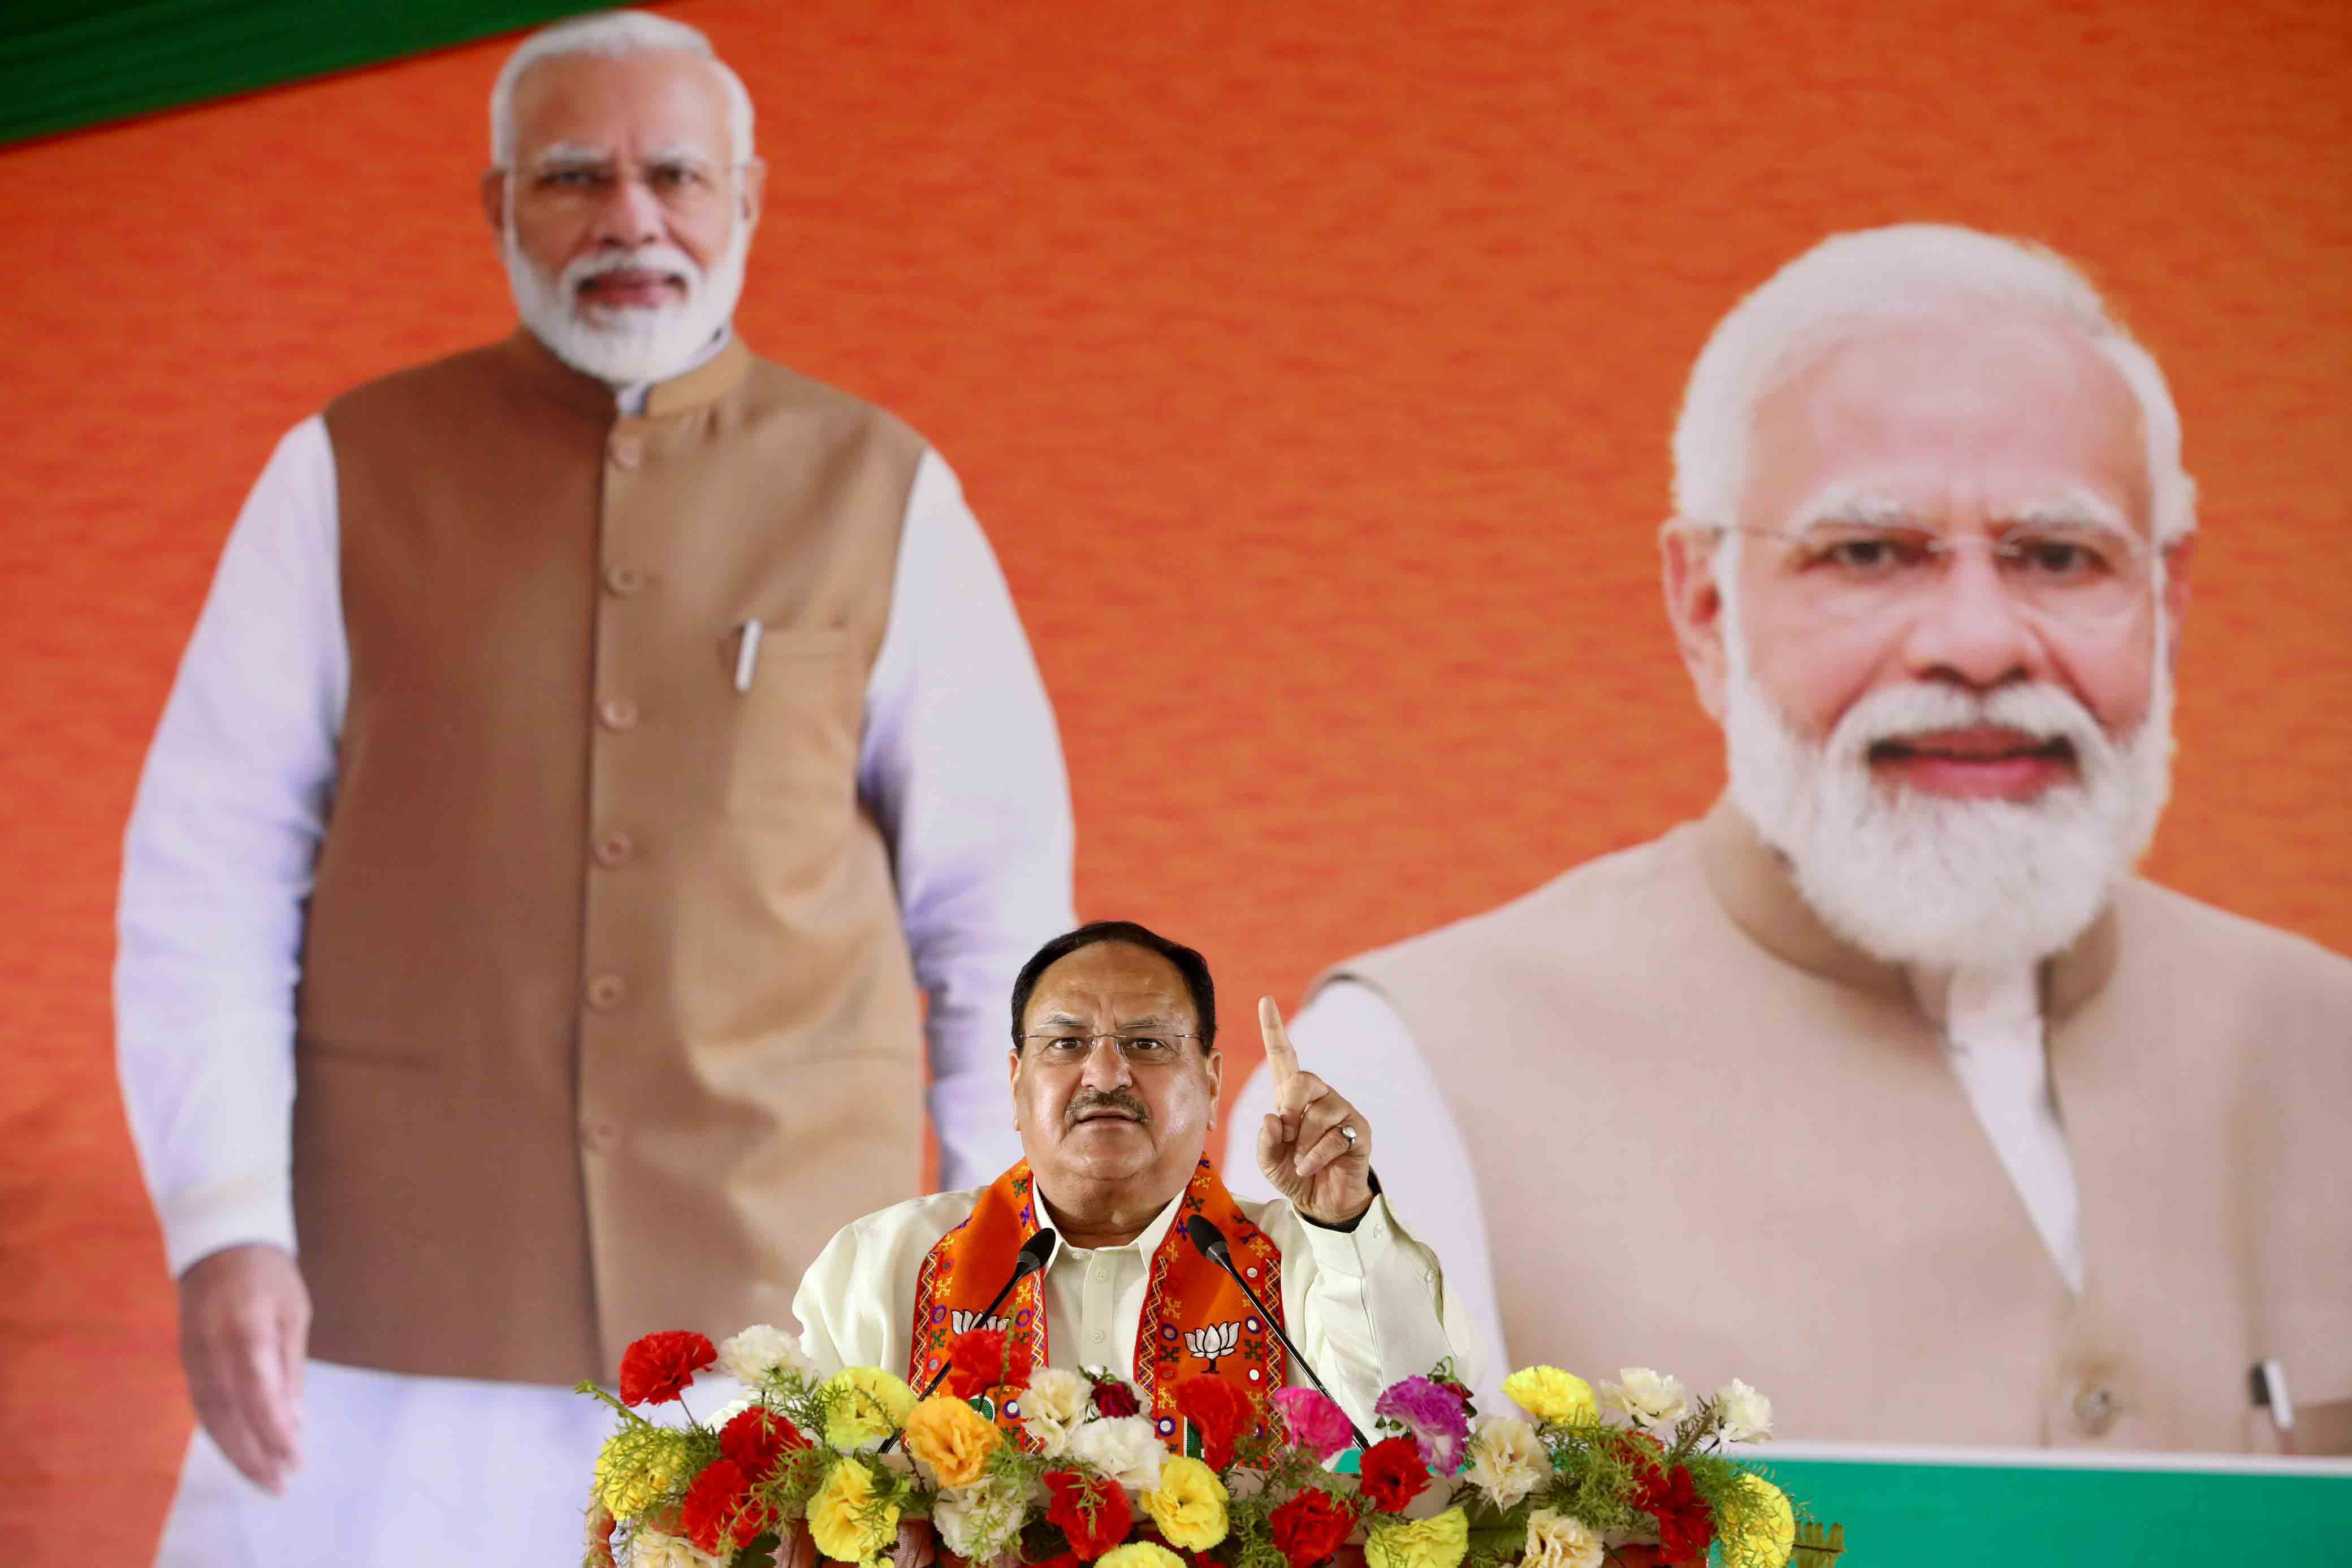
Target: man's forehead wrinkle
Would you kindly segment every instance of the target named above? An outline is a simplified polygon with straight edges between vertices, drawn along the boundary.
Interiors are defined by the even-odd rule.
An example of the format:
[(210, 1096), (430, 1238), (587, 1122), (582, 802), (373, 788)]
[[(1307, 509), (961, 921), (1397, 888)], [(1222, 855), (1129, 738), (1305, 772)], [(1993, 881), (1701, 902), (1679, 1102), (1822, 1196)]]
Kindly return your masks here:
[[(587, 54), (552, 56), (533, 63), (515, 83), (511, 103), (519, 152), (531, 147), (533, 136), (551, 119), (557, 131), (604, 130), (616, 119), (626, 140), (641, 135), (664, 151), (688, 150), (694, 158), (715, 164), (726, 162), (719, 150), (732, 146), (726, 92), (717, 72), (700, 57), (676, 51), (649, 51), (617, 57)], [(664, 68), (659, 76), (630, 85), (625, 111), (615, 116), (608, 85), (592, 80), (595, 74), (639, 70), (649, 61)], [(680, 63), (694, 68), (681, 73)]]
[(2029, 317), (1976, 326), (2006, 328), (1999, 343), (1973, 341), (1952, 321), (1893, 324), (1840, 342), (1757, 402), (1750, 432), (1749, 482), (1742, 501), (1750, 526), (1802, 528), (1822, 509), (1821, 495), (1842, 486), (1938, 514), (1962, 504), (2004, 514), (2072, 492), (2098, 498), (2093, 510), (2144, 532), (2150, 495), (2138, 405), (2119, 372), (2078, 329)]

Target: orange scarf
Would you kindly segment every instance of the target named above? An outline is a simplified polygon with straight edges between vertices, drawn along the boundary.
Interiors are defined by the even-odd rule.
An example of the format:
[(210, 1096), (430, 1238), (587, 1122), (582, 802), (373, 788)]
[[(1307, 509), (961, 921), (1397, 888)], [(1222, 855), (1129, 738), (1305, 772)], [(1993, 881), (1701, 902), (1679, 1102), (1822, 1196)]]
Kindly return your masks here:
[[(1170, 1228), (1152, 1257), (1137, 1333), (1133, 1377), (1161, 1440), (1181, 1452), (1192, 1448), (1174, 1399), (1177, 1384), (1203, 1372), (1221, 1376), (1260, 1403), (1286, 1382), (1282, 1349), (1257, 1311), (1224, 1272), (1200, 1254), (1184, 1233), (1189, 1218), (1203, 1214), (1227, 1236), (1235, 1265), (1280, 1322), (1282, 1258), (1271, 1241), (1244, 1216), (1203, 1157), (1180, 1199)], [(1021, 1247), (1041, 1228), (1030, 1168), (1024, 1159), (984, 1189), (972, 1213), (935, 1245), (918, 1271), (908, 1381), (919, 1389), (948, 1360), (956, 1335), (974, 1328), (1002, 1328), (1016, 1362), (1024, 1351), (1032, 1367), (1050, 1365), (1042, 1271), (1021, 1281), (987, 1323), (976, 1317), (1011, 1273)], [(985, 1391), (1002, 1424), (1025, 1440), (1017, 1425), (1020, 1388), (1001, 1386)]]

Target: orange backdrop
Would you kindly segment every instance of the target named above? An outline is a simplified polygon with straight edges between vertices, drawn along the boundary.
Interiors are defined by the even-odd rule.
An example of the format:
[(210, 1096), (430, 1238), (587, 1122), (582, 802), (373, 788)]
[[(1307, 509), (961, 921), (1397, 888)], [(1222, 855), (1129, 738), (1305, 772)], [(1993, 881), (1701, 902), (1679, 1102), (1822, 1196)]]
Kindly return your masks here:
[[(2352, 10), (2338, 0), (1515, 5), (1440, 7), (1328, 0), (1143, 7), (705, 0), (666, 9), (709, 30), (753, 89), (773, 181), (740, 324), (759, 349), (900, 410), (958, 465), (1003, 557), (1058, 706), (1077, 797), (1081, 910), (1139, 916), (1206, 947), (1235, 997), (1296, 994), (1322, 963), (1487, 904), (1704, 807), (1720, 778), (1716, 737), (1692, 703), (1659, 612), (1650, 535), (1666, 495), (1665, 433), (1692, 354), (1737, 293), (1827, 230), (1930, 215), (2041, 236), (2089, 263), (2171, 371), (2208, 506), (2182, 682), (2179, 788), (2152, 862), (2164, 880), (2231, 907), (2352, 949), (2352, 838), (2340, 800), (2352, 764)], [(503, 331), (509, 308), (471, 192), (499, 44), (0, 152), (11, 331), (0, 383), (18, 456), (1, 467), (1, 808), (13, 921), (0, 960), (8, 1055), (0, 1119), (0, 1531), (72, 1539), (103, 1562), (144, 1562), (187, 1427), (158, 1238), (140, 1188), (111, 1071), (107, 991), (118, 841), (143, 747), (232, 515), (276, 436), (350, 382)]]

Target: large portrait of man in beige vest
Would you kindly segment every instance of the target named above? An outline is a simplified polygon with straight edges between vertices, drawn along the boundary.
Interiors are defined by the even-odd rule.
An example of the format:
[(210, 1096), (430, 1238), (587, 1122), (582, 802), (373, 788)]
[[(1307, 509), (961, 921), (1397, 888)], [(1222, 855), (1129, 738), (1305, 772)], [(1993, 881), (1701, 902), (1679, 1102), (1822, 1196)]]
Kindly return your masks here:
[(927, 1106), (949, 1186), (992, 1176), (1015, 1152), (995, 1012), (1024, 955), (1070, 919), (1071, 820), (1054, 718), (997, 560), (944, 460), (893, 414), (754, 354), (733, 328), (765, 187), (748, 91), (695, 28), (625, 11), (564, 22), (521, 43), (490, 89), (491, 167), (478, 181), (486, 284), (501, 256), (520, 325), (502, 340), (367, 382), (286, 434), (237, 519), (153, 743), (125, 842), (116, 999), (125, 1099), (181, 1296), (183, 1356), (198, 1414), (161, 1561), (210, 1565), (406, 1560), (421, 1540), (464, 1540), (471, 1561), (538, 1563), (577, 1557), (581, 1484), (604, 1433), (573, 1384), (612, 1378), (632, 1338), (670, 1327), (718, 1333), (784, 1315), (800, 1273), (843, 1223), (921, 1190)]
[[(2133, 876), (2168, 791), (2173, 684), (2197, 549), (2233, 548), (2227, 528), (2205, 543), (2164, 374), (2076, 268), (2039, 246), (1924, 224), (1832, 237), (1790, 264), (1725, 317), (1694, 366), (1675, 437), (1675, 514), (1661, 532), (1664, 599), (1682, 660), (1727, 741), (1728, 789), (1706, 818), (1578, 868), (1502, 908), (1336, 966), (1295, 1023), (1301, 1045), (1347, 1059), (1422, 1208), (1507, 1352), (1605, 1372), (1639, 1358), (1702, 1382), (1737, 1373), (1773, 1390), (1781, 1437), (1815, 1440), (2319, 1453), (2352, 1451), (2352, 962)], [(1263, 1078), (1244, 1092), (1240, 1121), (1263, 1110)]]

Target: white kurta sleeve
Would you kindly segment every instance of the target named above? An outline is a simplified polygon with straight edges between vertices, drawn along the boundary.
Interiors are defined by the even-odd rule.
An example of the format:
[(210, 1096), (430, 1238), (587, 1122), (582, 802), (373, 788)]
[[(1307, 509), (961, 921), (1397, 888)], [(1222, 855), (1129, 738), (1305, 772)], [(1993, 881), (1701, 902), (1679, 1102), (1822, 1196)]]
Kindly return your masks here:
[[(1446, 1360), (1475, 1390), (1486, 1362), (1475, 1329), (1449, 1291), (1435, 1252), (1406, 1232), (1382, 1194), (1349, 1231), (1337, 1230), (1307, 1223), (1284, 1204), (1268, 1212), (1284, 1217), (1277, 1232), (1269, 1231), (1286, 1256), (1285, 1311), (1293, 1336), (1337, 1400), (1368, 1430), (1380, 1393), (1397, 1381), (1427, 1374)], [(1293, 1382), (1306, 1380), (1294, 1369)]]
[(910, 493), (887, 630), (869, 683), (859, 786), (891, 846), (900, 908), (918, 980), (929, 998), (929, 1108), (940, 1144), (940, 1186), (950, 1189), (986, 1184), (1020, 1156), (1008, 1084), (1006, 1010), (1012, 981), (1021, 964), (1047, 938), (1072, 926), (1073, 834), (1067, 782), (1052, 709), (1001, 570), (951, 470), (933, 453), (924, 455)]
[[(1481, 1200), (1466, 1148), (1427, 1060), (1388, 1000), (1370, 987), (1340, 981), (1324, 987), (1287, 1026), (1303, 1063), (1319, 1073), (1360, 1110), (1375, 1132), (1374, 1163), (1384, 1189), (1423, 1237), (1442, 1238), (1442, 1280), (1447, 1315), (1459, 1312), (1471, 1325), (1484, 1354), (1485, 1372), (1464, 1377), (1486, 1409), (1499, 1408), (1499, 1383), (1510, 1369), (1500, 1329)], [(1247, 1081), (1234, 1107), (1226, 1169), (1229, 1186), (1239, 1196), (1263, 1199), (1276, 1196), (1255, 1164), (1255, 1152), (1259, 1122), (1273, 1110), (1272, 1077), (1262, 1063)]]
[(350, 672), (341, 610), (334, 459), (322, 419), (312, 417), (286, 435), (260, 476), (232, 530), (148, 754), (125, 839), (114, 987), (119, 1067), (131, 1132), (175, 1274), (221, 1247), (255, 1240), (294, 1247), (289, 1175), (295, 991), (304, 912), (331, 790)]

